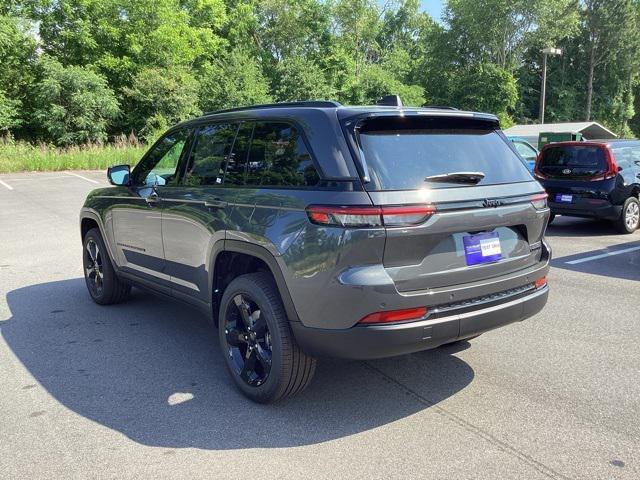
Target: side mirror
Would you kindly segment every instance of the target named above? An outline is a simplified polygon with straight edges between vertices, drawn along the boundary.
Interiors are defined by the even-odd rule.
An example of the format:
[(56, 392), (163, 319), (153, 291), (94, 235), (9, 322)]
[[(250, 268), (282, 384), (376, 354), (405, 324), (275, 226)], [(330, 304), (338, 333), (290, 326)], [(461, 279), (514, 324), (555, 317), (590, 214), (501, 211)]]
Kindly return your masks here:
[(116, 165), (108, 168), (107, 175), (109, 182), (113, 185), (122, 186), (126, 186), (130, 185), (130, 165)]

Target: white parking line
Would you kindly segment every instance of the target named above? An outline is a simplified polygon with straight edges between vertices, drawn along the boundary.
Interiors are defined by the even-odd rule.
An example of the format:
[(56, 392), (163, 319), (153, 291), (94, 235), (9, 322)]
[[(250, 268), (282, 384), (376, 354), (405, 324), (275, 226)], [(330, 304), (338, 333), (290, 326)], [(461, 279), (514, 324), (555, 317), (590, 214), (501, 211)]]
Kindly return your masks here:
[(594, 260), (596, 260), (608, 257), (640, 250), (640, 246), (632, 247), (611, 252), (592, 256), (570, 261), (564, 263), (568, 264), (573, 265), (582, 263)]
[(75, 173), (67, 172), (63, 172), (67, 175), (76, 177), (95, 184), (99, 184), (101, 183), (97, 181), (83, 176)]
[(13, 190), (13, 187), (1, 180), (0, 179), (0, 184), (7, 188), (9, 190)]

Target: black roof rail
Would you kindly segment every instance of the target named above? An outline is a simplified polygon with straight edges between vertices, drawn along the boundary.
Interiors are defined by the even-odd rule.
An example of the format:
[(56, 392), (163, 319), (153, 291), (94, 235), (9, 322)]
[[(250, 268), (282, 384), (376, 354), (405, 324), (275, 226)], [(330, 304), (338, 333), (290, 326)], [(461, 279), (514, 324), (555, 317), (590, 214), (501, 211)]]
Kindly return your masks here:
[(279, 108), (302, 107), (329, 108), (337, 108), (343, 106), (339, 102), (328, 100), (315, 100), (311, 101), (306, 101), (286, 102), (267, 104), (260, 104), (226, 109), (209, 112), (207, 112), (203, 115), (209, 115), (223, 113), (235, 112), (258, 109)]
[(442, 105), (429, 105), (422, 107), (425, 108), (437, 109), (446, 110), (459, 110), (458, 108), (450, 106)]

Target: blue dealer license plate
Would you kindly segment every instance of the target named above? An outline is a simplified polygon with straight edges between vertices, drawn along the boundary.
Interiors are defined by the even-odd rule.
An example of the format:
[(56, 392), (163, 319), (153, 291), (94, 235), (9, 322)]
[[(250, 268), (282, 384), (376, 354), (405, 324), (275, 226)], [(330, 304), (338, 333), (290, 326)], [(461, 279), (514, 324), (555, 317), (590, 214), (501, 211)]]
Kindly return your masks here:
[(463, 241), (467, 266), (475, 265), (499, 261), (502, 257), (501, 246), (499, 236), (497, 232), (490, 232), (474, 235), (464, 236)]
[(555, 198), (556, 203), (572, 203), (573, 199), (573, 195), (563, 194), (557, 194), (556, 193)]

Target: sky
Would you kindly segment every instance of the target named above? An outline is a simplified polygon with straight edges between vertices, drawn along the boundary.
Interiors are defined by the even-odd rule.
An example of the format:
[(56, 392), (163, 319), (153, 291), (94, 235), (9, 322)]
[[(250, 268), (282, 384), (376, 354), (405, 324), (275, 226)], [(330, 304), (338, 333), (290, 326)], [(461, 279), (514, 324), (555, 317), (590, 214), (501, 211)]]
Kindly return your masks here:
[(422, 0), (422, 8), (432, 16), (436, 20), (440, 20), (442, 11), (443, 0)]

